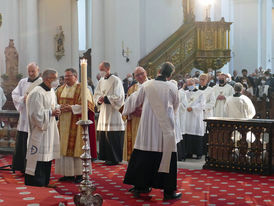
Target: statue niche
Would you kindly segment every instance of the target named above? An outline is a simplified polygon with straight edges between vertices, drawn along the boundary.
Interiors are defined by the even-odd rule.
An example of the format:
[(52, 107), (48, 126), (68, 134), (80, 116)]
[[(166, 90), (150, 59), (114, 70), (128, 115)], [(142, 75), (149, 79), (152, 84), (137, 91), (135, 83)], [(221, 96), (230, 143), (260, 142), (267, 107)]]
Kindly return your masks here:
[(58, 61), (65, 55), (64, 42), (64, 33), (62, 29), (62, 26), (59, 26), (58, 28), (58, 32), (55, 36), (55, 56)]

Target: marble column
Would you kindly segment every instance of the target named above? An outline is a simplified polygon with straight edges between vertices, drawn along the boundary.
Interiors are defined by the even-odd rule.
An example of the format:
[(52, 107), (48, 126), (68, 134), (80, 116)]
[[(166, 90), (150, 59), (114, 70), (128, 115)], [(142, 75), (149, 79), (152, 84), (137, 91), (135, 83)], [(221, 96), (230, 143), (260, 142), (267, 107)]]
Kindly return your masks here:
[(266, 32), (265, 30), (266, 36), (266, 43), (265, 41), (266, 47), (266, 51), (265, 62), (266, 68), (264, 69), (271, 69), (273, 72), (272, 63), (272, 28), (272, 0), (265, 0), (266, 2), (265, 1), (266, 24)]
[(78, 32), (78, 16), (77, 1), (73, 0), (69, 0), (71, 1), (71, 41), (71, 63), (72, 67), (77, 68), (79, 68), (79, 55), (78, 53), (79, 49)]
[(91, 1), (93, 0), (86, 0), (86, 49), (88, 49), (92, 47), (92, 3)]
[(258, 23), (258, 28), (257, 32), (258, 30), (257, 37), (258, 35), (257, 42), (258, 46), (257, 53), (257, 67), (260, 68), (258, 67), (262, 66), (262, 29), (263, 31), (262, 26), (262, 0), (258, 0), (258, 18), (257, 18), (258, 20), (257, 25)]

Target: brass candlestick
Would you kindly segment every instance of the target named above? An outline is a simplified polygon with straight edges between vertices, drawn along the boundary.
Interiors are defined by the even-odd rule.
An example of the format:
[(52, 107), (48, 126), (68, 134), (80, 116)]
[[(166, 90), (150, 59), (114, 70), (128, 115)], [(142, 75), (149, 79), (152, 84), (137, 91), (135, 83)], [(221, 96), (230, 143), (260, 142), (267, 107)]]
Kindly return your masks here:
[(90, 180), (89, 176), (91, 167), (91, 162), (90, 149), (89, 140), (88, 129), (89, 125), (93, 123), (93, 122), (89, 120), (85, 121), (83, 120), (79, 120), (76, 124), (81, 126), (83, 130), (83, 136), (82, 138), (84, 142), (84, 144), (83, 148), (84, 152), (80, 157), (83, 163), (83, 173), (82, 175), (83, 179), (81, 183), (80, 184), (80, 193), (75, 195), (74, 198), (74, 203), (78, 206), (101, 206), (103, 202), (101, 195), (97, 194), (92, 195), (94, 194), (93, 193), (96, 189), (96, 188), (92, 183)]

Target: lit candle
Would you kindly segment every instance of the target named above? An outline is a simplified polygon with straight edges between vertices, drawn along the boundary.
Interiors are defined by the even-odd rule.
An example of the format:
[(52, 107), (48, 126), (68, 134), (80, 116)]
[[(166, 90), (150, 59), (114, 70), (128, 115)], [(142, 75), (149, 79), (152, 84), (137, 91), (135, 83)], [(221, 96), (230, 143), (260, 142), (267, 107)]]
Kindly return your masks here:
[(82, 120), (87, 121), (88, 119), (88, 109), (87, 104), (88, 106), (87, 97), (87, 90), (88, 92), (87, 83), (87, 61), (86, 59), (82, 59), (81, 62), (81, 97), (82, 113)]

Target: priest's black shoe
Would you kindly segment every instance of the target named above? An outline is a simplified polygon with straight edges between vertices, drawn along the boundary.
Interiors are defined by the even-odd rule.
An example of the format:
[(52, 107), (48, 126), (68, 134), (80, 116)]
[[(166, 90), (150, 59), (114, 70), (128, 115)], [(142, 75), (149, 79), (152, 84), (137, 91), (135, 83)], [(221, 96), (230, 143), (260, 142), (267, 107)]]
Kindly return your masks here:
[(170, 194), (164, 193), (164, 200), (165, 200), (180, 199), (182, 195), (182, 193), (178, 193), (174, 192)]
[(146, 194), (151, 192), (152, 188), (138, 188), (134, 187), (130, 189), (129, 188), (129, 192), (142, 194)]
[(60, 178), (59, 177), (59, 181), (63, 182), (66, 181), (73, 181), (74, 180), (74, 176), (64, 176)]
[(76, 175), (74, 182), (78, 184), (79, 183), (81, 183), (82, 179), (83, 181), (82, 175), (78, 175), (77, 177)]
[(109, 166), (116, 165), (120, 164), (119, 163), (119, 162), (110, 161), (106, 161), (105, 164)]

